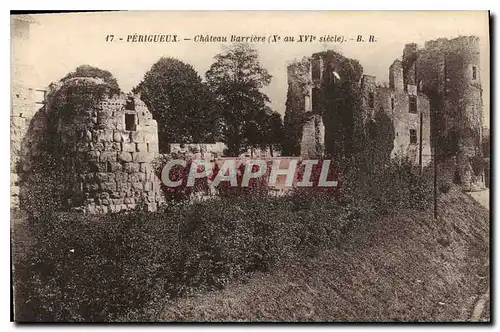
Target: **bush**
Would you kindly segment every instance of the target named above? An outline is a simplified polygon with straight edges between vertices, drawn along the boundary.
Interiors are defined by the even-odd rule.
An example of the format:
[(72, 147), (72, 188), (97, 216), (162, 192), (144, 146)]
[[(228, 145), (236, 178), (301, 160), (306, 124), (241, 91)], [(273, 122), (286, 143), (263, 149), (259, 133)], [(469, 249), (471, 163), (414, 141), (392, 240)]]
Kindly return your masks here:
[(291, 195), (282, 197), (252, 196), (221, 198), (189, 204), (169, 205), (152, 214), (142, 210), (101, 216), (90, 216), (72, 213), (42, 213), (31, 217), (31, 230), (37, 244), (28, 251), (19, 268), (29, 273), (31, 277), (16, 281), (16, 291), (26, 295), (17, 311), (16, 321), (144, 321), (156, 320), (165, 300), (194, 293), (223, 287), (230, 281), (247, 276), (256, 271), (267, 271), (287, 262), (310, 256), (335, 245), (342, 234), (348, 232), (355, 223), (368, 222), (373, 218), (401, 208), (423, 208), (432, 197), (428, 192), (427, 170), (422, 171), (407, 163), (396, 163), (366, 174), (354, 168), (343, 173), (340, 191), (335, 193), (319, 190), (294, 190)]
[(39, 215), (31, 221), (32, 233), (36, 238), (37, 245), (29, 251), (23, 265), (31, 272), (31, 277), (18, 286), (24, 287), (28, 295), (18, 316), (21, 320), (38, 321), (113, 321), (127, 319), (151, 319), (148, 309), (152, 303), (160, 303), (162, 299), (175, 297), (199, 291), (223, 287), (226, 283), (255, 271), (265, 271), (285, 261), (312, 254), (332, 244), (335, 238), (339, 215), (335, 202), (324, 197), (310, 197), (314, 208), (297, 212), (289, 198), (260, 198), (255, 199), (241, 198), (223, 199), (186, 205), (170, 206), (153, 214), (140, 211), (95, 217), (64, 213)]

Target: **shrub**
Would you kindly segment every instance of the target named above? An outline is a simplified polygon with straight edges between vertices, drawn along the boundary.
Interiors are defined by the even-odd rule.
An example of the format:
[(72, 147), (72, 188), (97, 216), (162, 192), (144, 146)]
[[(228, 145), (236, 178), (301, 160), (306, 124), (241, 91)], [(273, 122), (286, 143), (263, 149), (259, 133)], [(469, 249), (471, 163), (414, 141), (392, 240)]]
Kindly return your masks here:
[(120, 320), (132, 314), (135, 319), (150, 319), (148, 312), (151, 303), (159, 303), (163, 298), (175, 297), (199, 291), (222, 287), (228, 282), (255, 271), (265, 271), (285, 261), (314, 253), (332, 244), (338, 223), (338, 213), (335, 202), (319, 197), (311, 197), (313, 208), (297, 212), (289, 198), (242, 198), (222, 199), (185, 205), (169, 206), (155, 213), (148, 213), (138, 210), (133, 212), (91, 217), (75, 213), (43, 214), (33, 218), (31, 223), (32, 233), (36, 238), (37, 246), (28, 251), (27, 259), (22, 263), (32, 276), (17, 286), (25, 288), (28, 295), (19, 316), (21, 320), (40, 321), (111, 321)]
[(408, 163), (402, 162), (365, 173), (353, 167), (343, 172), (340, 191), (336, 194), (320, 190), (294, 190), (290, 196), (274, 197), (253, 195), (215, 199), (187, 204), (167, 205), (157, 212), (149, 213), (142, 210), (101, 216), (90, 216), (73, 213), (41, 213), (31, 218), (31, 232), (36, 239), (36, 245), (30, 249), (18, 268), (29, 273), (29, 277), (15, 282), (18, 292), (26, 295), (17, 311), (17, 321), (125, 321), (156, 320), (165, 300), (197, 292), (224, 287), (230, 281), (247, 276), (256, 271), (267, 271), (287, 262), (313, 255), (336, 244), (342, 234), (348, 232), (355, 223), (368, 222), (373, 218), (401, 208), (423, 208), (430, 199), (427, 171), (421, 171)]

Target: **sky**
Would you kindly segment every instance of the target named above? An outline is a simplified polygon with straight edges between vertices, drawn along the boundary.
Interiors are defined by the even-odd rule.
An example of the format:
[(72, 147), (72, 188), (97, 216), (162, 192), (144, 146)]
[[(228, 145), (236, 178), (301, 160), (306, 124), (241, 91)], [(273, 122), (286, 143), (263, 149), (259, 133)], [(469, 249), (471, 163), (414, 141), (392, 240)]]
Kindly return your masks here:
[[(283, 37), (304, 34), (340, 36), (350, 37), (375, 35), (376, 43), (297, 43), (263, 43), (253, 44), (258, 50), (261, 65), (273, 76), (271, 83), (265, 90), (271, 100), (271, 107), (280, 113), (284, 114), (287, 88), (286, 66), (292, 61), (322, 50), (333, 49), (348, 57), (357, 59), (363, 67), (365, 74), (376, 76), (379, 82), (388, 81), (388, 68), (396, 58), (400, 58), (405, 44), (414, 42), (422, 46), (426, 41), (442, 37), (452, 38), (462, 35), (475, 35), (481, 38), (481, 74), (484, 91), (484, 119), (489, 123), (489, 60), (488, 17), (487, 12), (401, 12), (397, 11), (377, 12), (317, 12), (313, 11), (295, 12), (122, 12), (32, 15), (39, 22), (31, 26), (30, 38), (26, 55), (34, 67), (33, 76), (39, 86), (44, 86), (63, 77), (78, 66), (86, 64), (109, 70), (116, 78), (122, 90), (128, 91), (140, 82), (143, 76), (160, 57), (173, 57), (192, 65), (203, 79), (216, 54), (222, 51), (222, 43), (198, 43), (181, 39), (198, 35), (227, 36), (267, 36), (276, 34)], [(174, 34), (180, 37), (181, 41), (174, 43), (126, 43), (127, 35), (140, 34)], [(115, 35), (113, 42), (106, 42), (106, 35)]]

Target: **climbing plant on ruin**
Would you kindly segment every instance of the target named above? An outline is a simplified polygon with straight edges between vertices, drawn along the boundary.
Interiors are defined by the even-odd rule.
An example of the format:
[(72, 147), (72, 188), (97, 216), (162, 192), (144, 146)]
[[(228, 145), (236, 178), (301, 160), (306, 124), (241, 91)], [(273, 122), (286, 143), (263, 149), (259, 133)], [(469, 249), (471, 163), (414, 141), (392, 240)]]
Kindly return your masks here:
[(65, 82), (75, 77), (84, 78), (82, 77), (98, 78), (102, 79), (108, 86), (109, 90), (108, 91), (110, 95), (116, 94), (120, 93), (120, 89), (116, 79), (111, 72), (93, 66), (87, 65), (81, 65), (76, 68), (75, 71), (69, 73), (61, 79), (61, 82)]
[(341, 79), (339, 80), (330, 80), (323, 83), (325, 92), (323, 118), (325, 126), (325, 147), (327, 154), (338, 160), (348, 159), (361, 151), (366, 145), (366, 135), (365, 130), (358, 120), (359, 120), (361, 105), (361, 92), (359, 82), (363, 73), (363, 69), (357, 60), (347, 58), (335, 52), (332, 52), (326, 56), (334, 57), (339, 64), (338, 73)]
[(285, 107), (283, 145), (283, 153), (286, 155), (300, 155), (300, 145), (302, 134), (302, 129), (305, 119), (304, 115), (305, 97), (308, 93), (308, 88), (311, 83), (310, 76), (310, 60), (307, 56), (299, 60), (294, 61), (288, 68), (293, 72), (289, 74), (289, 82)]

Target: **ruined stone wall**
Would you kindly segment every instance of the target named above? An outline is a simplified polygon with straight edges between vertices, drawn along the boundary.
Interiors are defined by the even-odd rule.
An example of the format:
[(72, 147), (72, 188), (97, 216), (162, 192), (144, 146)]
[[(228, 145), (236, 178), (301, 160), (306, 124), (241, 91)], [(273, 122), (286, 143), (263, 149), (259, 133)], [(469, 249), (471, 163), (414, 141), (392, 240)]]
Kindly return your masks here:
[[(388, 87), (381, 87), (376, 84), (376, 78), (372, 76), (364, 75), (362, 81), (363, 105), (363, 110), (362, 114), (364, 123), (374, 118), (375, 112), (380, 111), (385, 112), (393, 122), (394, 130), (394, 144), (391, 156), (393, 158), (407, 158), (415, 164), (420, 164), (420, 142), (422, 142), (422, 163), (424, 166), (429, 164), (432, 158), (430, 136), (431, 132), (430, 127), (430, 118), (429, 101), (427, 97), (420, 93), (413, 92), (411, 88), (408, 90), (403, 88), (403, 67), (400, 61), (396, 60), (390, 68), (390, 76), (392, 79)], [(416, 99), (416, 108), (410, 112), (410, 99), (413, 95)], [(408, 83), (415, 83), (411, 79)], [(413, 141), (410, 139), (413, 135)]]
[(28, 15), (11, 15), (11, 98), (10, 121), (10, 150), (11, 158), (10, 162), (11, 180), (11, 207), (18, 208), (20, 191), (19, 185), (21, 173), (20, 166), (20, 162), (22, 158), (23, 140), (30, 126), (30, 122), (34, 115), (43, 105), (43, 90), (40, 86), (40, 81), (32, 61), (31, 56), (29, 39), (30, 37), (30, 25), (37, 22)]
[[(164, 198), (160, 192), (160, 180), (155, 173), (152, 163), (158, 153), (157, 123), (139, 96), (122, 95), (110, 97), (100, 96), (99, 100), (92, 101), (92, 91), (86, 89), (103, 84), (102, 80), (91, 78), (73, 78), (54, 88), (49, 97), (46, 105), (33, 118), (23, 143), (27, 150), (23, 154), (22, 169), (26, 179), (24, 183), (27, 199), (32, 199), (29, 194), (31, 180), (37, 178), (34, 172), (47, 171), (47, 178), (52, 177), (58, 181), (58, 192), (53, 195), (59, 195), (63, 202), (62, 208), (76, 210), (96, 214), (134, 209), (139, 204), (145, 204), (150, 211), (154, 211)], [(54, 165), (53, 170), (36, 167), (41, 162), (45, 162), (40, 156), (50, 157)], [(82, 97), (87, 98), (92, 102), (82, 103)], [(78, 90), (83, 86), (83, 91)]]
[[(74, 146), (74, 160), (76, 176), (71, 184), (73, 196), (70, 205), (91, 213), (97, 213), (118, 212), (122, 210), (134, 209), (138, 203), (143, 202), (147, 204), (149, 210), (155, 210), (158, 202), (162, 199), (159, 193), (159, 181), (151, 165), (158, 151), (157, 124), (142, 101), (137, 98), (126, 99), (122, 96), (102, 101), (93, 109), (67, 123), (61, 123), (60, 133), (62, 142)], [(127, 128), (127, 120), (131, 127)], [(135, 105), (126, 105), (130, 102)]]
[(306, 158), (314, 159), (322, 157), (324, 153), (325, 135), (325, 128), (323, 123), (322, 116), (318, 114), (314, 114), (310, 113), (309, 116), (303, 126), (302, 134), (301, 147), (301, 157)]

